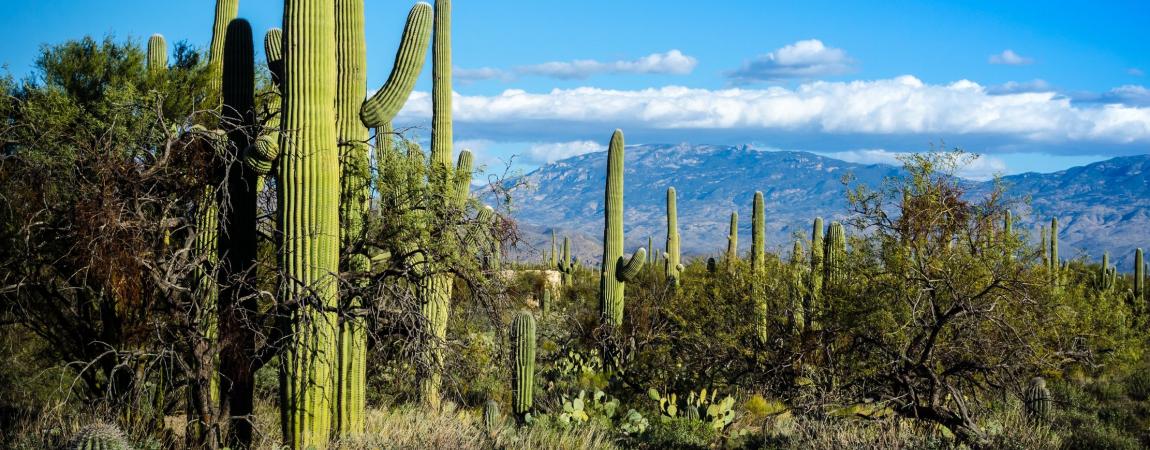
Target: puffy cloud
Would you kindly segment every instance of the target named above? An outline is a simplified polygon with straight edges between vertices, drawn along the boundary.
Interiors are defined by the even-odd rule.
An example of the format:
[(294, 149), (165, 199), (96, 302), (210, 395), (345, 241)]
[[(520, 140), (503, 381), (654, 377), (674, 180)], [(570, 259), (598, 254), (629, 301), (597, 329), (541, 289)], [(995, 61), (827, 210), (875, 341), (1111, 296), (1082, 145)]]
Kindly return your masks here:
[(568, 158), (584, 154), (607, 150), (603, 144), (594, 141), (584, 140), (578, 141), (543, 143), (537, 143), (530, 146), (523, 155), (524, 163), (545, 164)]
[(990, 64), (1007, 65), (1028, 65), (1034, 62), (1033, 58), (1024, 57), (1016, 53), (1012, 49), (1007, 49), (998, 54), (991, 55), (988, 60)]
[(842, 49), (825, 46), (821, 40), (809, 39), (796, 42), (746, 62), (738, 69), (726, 74), (737, 84), (745, 84), (755, 82), (799, 78), (809, 79), (824, 76), (844, 74), (853, 71), (853, 62)]
[(561, 79), (585, 79), (595, 75), (606, 74), (653, 74), (686, 75), (691, 73), (697, 65), (696, 59), (675, 49), (662, 53), (655, 53), (633, 60), (621, 60), (604, 62), (595, 60), (556, 61), (533, 65), (521, 66), (508, 70), (490, 68), (468, 69), (454, 68), (455, 77), (468, 81), (494, 79), (510, 80), (518, 76), (540, 76)]
[(1145, 107), (1150, 107), (1150, 90), (1143, 86), (1137, 85), (1125, 85), (1110, 90), (1103, 93), (1077, 93), (1072, 96), (1075, 102), (1088, 103), (1112, 104)]
[[(724, 135), (749, 141), (764, 137), (790, 148), (806, 147), (837, 135), (856, 140), (851, 148), (867, 145), (888, 146), (891, 135), (928, 136), (915, 142), (943, 139), (969, 147), (975, 137), (1001, 144), (1057, 144), (1104, 143), (1128, 145), (1150, 143), (1150, 108), (1121, 104), (1082, 104), (1053, 92), (1030, 92), (994, 95), (977, 83), (963, 80), (948, 84), (926, 84), (911, 75), (889, 79), (842, 82), (811, 81), (791, 89), (781, 87), (709, 90), (673, 86), (638, 90), (614, 90), (586, 87), (534, 93), (511, 89), (494, 96), (458, 96), (455, 100), (455, 122), (467, 133), (498, 140), (543, 141), (589, 139), (598, 135), (589, 132), (621, 128), (662, 136), (656, 142), (684, 139), (698, 141), (699, 130), (721, 130)], [(401, 115), (401, 120), (424, 123), (430, 115), (430, 98), (426, 92), (415, 92)], [(856, 139), (877, 136), (886, 144)], [(799, 136), (784, 143), (773, 138)], [(966, 136), (962, 143), (954, 139)]]
[[(821, 153), (826, 156), (850, 162), (865, 164), (883, 164), (901, 166), (902, 162), (899, 158), (911, 153), (891, 151), (880, 149), (861, 149), (841, 152)], [(981, 155), (968, 161), (961, 167), (957, 169), (957, 175), (969, 179), (982, 181), (991, 179), (997, 175), (1003, 175), (1007, 173), (1007, 163), (1001, 159), (985, 155)]]

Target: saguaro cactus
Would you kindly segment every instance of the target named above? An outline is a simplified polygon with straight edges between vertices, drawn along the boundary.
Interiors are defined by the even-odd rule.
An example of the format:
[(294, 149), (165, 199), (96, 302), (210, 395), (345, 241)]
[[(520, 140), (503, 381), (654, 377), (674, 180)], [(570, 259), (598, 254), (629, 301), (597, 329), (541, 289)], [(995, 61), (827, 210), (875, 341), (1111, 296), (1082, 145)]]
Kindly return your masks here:
[(243, 19), (234, 19), (227, 29), (222, 71), (223, 126), (228, 136), (227, 159), (232, 165), (227, 171), (226, 196), (218, 199), (224, 221), (219, 239), (219, 258), (222, 264), (219, 274), (220, 291), (219, 304), (221, 342), (219, 392), (221, 403), (226, 403), (228, 409), (222, 412), (231, 418), (229, 443), (237, 447), (249, 447), (252, 437), (252, 424), (248, 417), (253, 412), (255, 382), (251, 359), (255, 351), (256, 338), (250, 323), (258, 308), (254, 288), (257, 251), (257, 205), (256, 174), (241, 164), (240, 153), (250, 145), (249, 135), (255, 124), (255, 77), (253, 39), (250, 23)]
[(1051, 285), (1054, 289), (1058, 289), (1060, 278), (1061, 261), (1059, 255), (1059, 246), (1058, 241), (1059, 225), (1057, 217), (1051, 218), (1049, 246), (1049, 258), (1048, 267)]
[(829, 226), (828, 233), (825, 245), (824, 262), (825, 273), (824, 278), (824, 287), (828, 288), (833, 287), (840, 287), (845, 278), (845, 259), (846, 255), (845, 236), (844, 227), (838, 222), (832, 222)]
[(802, 265), (804, 252), (801, 241), (796, 240), (793, 245), (790, 262), (790, 287), (789, 285), (792, 322), (791, 321), (792, 329), (795, 334), (800, 334), (806, 325), (805, 316), (808, 308), (803, 277), (805, 269)]
[(484, 428), (490, 437), (493, 437), (497, 435), (500, 426), (501, 418), (498, 403), (490, 399), (485, 402), (483, 414), (483, 420)]
[(336, 343), (338, 318), (332, 311), (339, 306), (335, 274), (339, 274), (339, 154), (335, 124), (336, 72), (334, 0), (288, 0), (284, 9), (284, 92), (280, 141), (281, 156), (278, 168), (277, 229), (281, 234), (281, 245), (278, 253), (279, 265), (283, 273), (279, 294), (281, 303), (299, 305), (290, 315), (286, 349), (281, 358), (281, 423), (284, 443), (291, 448), (327, 447), (331, 423), (330, 407), (336, 388), (333, 379), (337, 350)]
[(164, 37), (160, 34), (153, 34), (149, 39), (147, 45), (147, 67), (150, 73), (156, 73), (162, 72), (167, 69), (167, 62), (168, 58), (167, 49), (167, 45)]
[(1134, 281), (1133, 292), (1137, 301), (1142, 301), (1145, 294), (1145, 267), (1143, 249), (1139, 248), (1135, 250), (1134, 273)]
[(730, 221), (728, 237), (728, 242), (726, 254), (726, 263), (728, 268), (732, 267), (734, 263), (738, 260), (738, 213), (734, 210), (730, 216)]
[(760, 276), (765, 269), (765, 213), (764, 200), (762, 192), (755, 191), (753, 201), (752, 224), (752, 239), (751, 260), (752, 272)]
[(680, 239), (677, 222), (677, 212), (676, 191), (672, 186), (667, 189), (666, 205), (667, 211), (667, 231), (665, 265), (665, 271), (668, 282), (678, 288), (680, 281), (680, 275), (683, 269), (680, 256)]
[(531, 411), (533, 404), (534, 375), (536, 347), (535, 334), (535, 318), (528, 311), (520, 311), (515, 316), (512, 322), (511, 338), (513, 343), (514, 365), (513, 378), (514, 412), (520, 418)]
[(811, 329), (814, 313), (819, 304), (823, 288), (823, 277), (824, 273), (823, 260), (825, 250), (823, 234), (824, 233), (823, 220), (821, 217), (814, 218), (812, 234), (810, 254), (811, 258), (810, 265), (808, 293), (809, 298), (805, 305), (806, 307), (806, 314), (804, 315), (805, 325), (806, 329)]
[(569, 238), (565, 236), (563, 240), (562, 255), (558, 262), (554, 267), (561, 273), (561, 282), (562, 286), (571, 286), (573, 282), (574, 265), (571, 260), (570, 243)]
[(1101, 266), (1096, 281), (1098, 290), (1105, 292), (1111, 291), (1115, 287), (1117, 276), (1117, 272), (1116, 268), (1110, 265), (1110, 260), (1109, 253), (1105, 252), (1102, 259)]
[(624, 154), (624, 138), (621, 130), (616, 130), (613, 134), (609, 145), (607, 175), (604, 205), (605, 217), (603, 257), (601, 267), (600, 300), (600, 310), (604, 321), (615, 326), (621, 326), (623, 319), (625, 283), (633, 280), (645, 264), (646, 252), (642, 247), (627, 261), (623, 256), (624, 237), (623, 228)]
[(1048, 418), (1051, 410), (1051, 396), (1049, 391), (1046, 386), (1045, 380), (1041, 377), (1034, 377), (1030, 381), (1025, 393), (1024, 401), (1027, 414), (1036, 419), (1043, 419)]
[(219, 93), (222, 82), (223, 60), (227, 28), (231, 22), (237, 17), (239, 0), (217, 0), (216, 3), (211, 42), (209, 52), (209, 92)]

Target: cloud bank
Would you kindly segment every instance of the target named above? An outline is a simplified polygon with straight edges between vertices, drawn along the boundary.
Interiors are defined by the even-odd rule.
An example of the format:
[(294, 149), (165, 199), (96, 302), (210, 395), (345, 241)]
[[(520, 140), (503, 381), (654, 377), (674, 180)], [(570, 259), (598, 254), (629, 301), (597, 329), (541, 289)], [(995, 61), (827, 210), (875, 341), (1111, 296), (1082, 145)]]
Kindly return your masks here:
[[(761, 89), (699, 89), (673, 86), (638, 90), (615, 90), (595, 88), (556, 89), (542, 94), (511, 89), (492, 96), (455, 95), (455, 122), (475, 137), (501, 140), (536, 141), (579, 140), (597, 137), (589, 131), (609, 132), (613, 128), (663, 135), (678, 131), (673, 138), (703, 142), (705, 137), (691, 137), (709, 129), (747, 141), (757, 137), (799, 136), (798, 143), (772, 141), (791, 148), (820, 148), (813, 145), (835, 135), (890, 140), (891, 136), (927, 136), (914, 142), (925, 144), (932, 139), (944, 139), (953, 144), (968, 145), (966, 137), (1046, 148), (1053, 144), (1110, 144), (1142, 147), (1150, 141), (1150, 107), (1120, 103), (1083, 103), (1053, 92), (992, 93), (989, 89), (966, 79), (948, 84), (927, 84), (910, 75), (895, 78), (866, 81), (804, 83), (794, 88), (772, 87)], [(423, 124), (431, 114), (430, 98), (426, 92), (414, 92), (399, 120)], [(848, 148), (887, 147), (892, 144), (857, 142)], [(1122, 94), (1140, 99), (1145, 89), (1128, 88)]]

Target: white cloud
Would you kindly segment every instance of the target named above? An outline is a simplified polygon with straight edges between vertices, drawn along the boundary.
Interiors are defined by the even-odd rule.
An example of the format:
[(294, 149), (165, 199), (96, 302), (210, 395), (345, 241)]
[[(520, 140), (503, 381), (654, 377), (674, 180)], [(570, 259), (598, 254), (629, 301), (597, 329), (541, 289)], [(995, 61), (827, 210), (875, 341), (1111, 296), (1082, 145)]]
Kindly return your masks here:
[(990, 64), (1009, 65), (1028, 65), (1034, 63), (1033, 59), (1019, 55), (1009, 48), (998, 54), (991, 55), (988, 60)]
[[(845, 161), (863, 164), (883, 164), (901, 166), (903, 162), (898, 158), (912, 154), (905, 152), (898, 152), (881, 149), (860, 149), (842, 152), (822, 153), (824, 155)], [(1001, 159), (985, 155), (980, 155), (956, 170), (956, 174), (961, 177), (981, 181), (992, 179), (996, 175), (1003, 175), (1007, 173), (1007, 164)]]
[[(670, 130), (702, 130), (745, 131), (744, 135), (819, 135), (867, 136), (914, 135), (951, 141), (960, 136), (991, 136), (1000, 141), (1049, 144), (1085, 142), (1121, 144), (1150, 143), (1150, 108), (1119, 104), (1080, 104), (1054, 92), (1035, 92), (993, 95), (984, 87), (967, 79), (948, 84), (926, 84), (911, 75), (896, 78), (867, 81), (805, 83), (793, 89), (784, 88), (707, 90), (673, 86), (638, 90), (613, 90), (594, 88), (556, 89), (542, 94), (510, 89), (494, 96), (458, 96), (455, 100), (455, 122), (462, 127), (469, 127), (473, 133), (506, 136), (512, 133), (519, 140), (533, 141), (555, 139), (557, 134), (575, 129), (609, 130), (620, 127), (626, 130), (645, 130), (653, 133)], [(430, 115), (430, 98), (426, 92), (415, 92), (400, 117), (409, 122), (425, 122)], [(592, 137), (579, 132), (575, 140)]]
[(853, 62), (842, 49), (825, 46), (821, 40), (809, 39), (796, 42), (746, 62), (738, 69), (726, 74), (737, 84), (795, 78), (811, 78), (848, 73), (853, 70)]
[(599, 142), (585, 140), (548, 143), (538, 143), (534, 144), (522, 155), (526, 163), (547, 164), (563, 159), (588, 153), (603, 151), (607, 148)]
[(685, 54), (678, 50), (673, 49), (664, 53), (655, 53), (633, 60), (621, 60), (604, 62), (595, 60), (556, 61), (533, 65), (519, 66), (509, 70), (490, 68), (466, 69), (454, 68), (454, 76), (462, 80), (469, 81), (497, 79), (508, 81), (520, 76), (540, 76), (561, 79), (585, 79), (595, 75), (606, 74), (653, 74), (686, 75), (691, 73), (697, 65), (697, 59)]
[(1023, 82), (1010, 81), (1000, 85), (988, 87), (986, 91), (990, 94), (995, 95), (1037, 92), (1055, 92), (1054, 87), (1046, 81), (1041, 79), (1034, 79), (1034, 80)]
[(1138, 77), (1141, 77), (1145, 75), (1144, 71), (1138, 68), (1131, 68), (1127, 69), (1127, 74)]

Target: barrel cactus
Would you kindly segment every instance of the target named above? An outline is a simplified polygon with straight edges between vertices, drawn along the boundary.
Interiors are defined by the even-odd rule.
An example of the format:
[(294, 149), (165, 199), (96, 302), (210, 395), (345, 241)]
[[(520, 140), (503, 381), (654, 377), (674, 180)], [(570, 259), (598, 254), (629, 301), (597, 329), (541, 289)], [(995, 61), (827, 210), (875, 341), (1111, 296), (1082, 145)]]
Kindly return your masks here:
[(495, 437), (500, 429), (502, 420), (497, 402), (493, 400), (487, 400), (485, 403), (483, 413), (483, 424), (486, 431), (490, 437)]
[(627, 261), (623, 255), (624, 235), (623, 231), (624, 145), (624, 138), (621, 130), (616, 130), (612, 136), (608, 151), (608, 163), (604, 206), (605, 216), (603, 260), (601, 265), (600, 298), (600, 313), (605, 322), (617, 327), (622, 325), (623, 319), (625, 283), (635, 279), (645, 263), (646, 251), (641, 248)]
[(1025, 393), (1025, 408), (1028, 415), (1033, 418), (1040, 419), (1048, 418), (1051, 411), (1051, 405), (1052, 401), (1050, 393), (1046, 386), (1045, 380), (1041, 377), (1034, 377), (1030, 381)]
[(118, 427), (105, 423), (98, 423), (86, 427), (81, 430), (72, 441), (69, 448), (73, 450), (130, 450), (132, 447), (125, 436)]
[(533, 406), (533, 399), (535, 364), (536, 344), (535, 338), (536, 326), (534, 317), (528, 311), (520, 311), (515, 316), (512, 322), (511, 331), (512, 348), (514, 359), (513, 382), (514, 406), (514, 412), (518, 417), (522, 417), (529, 413)]

